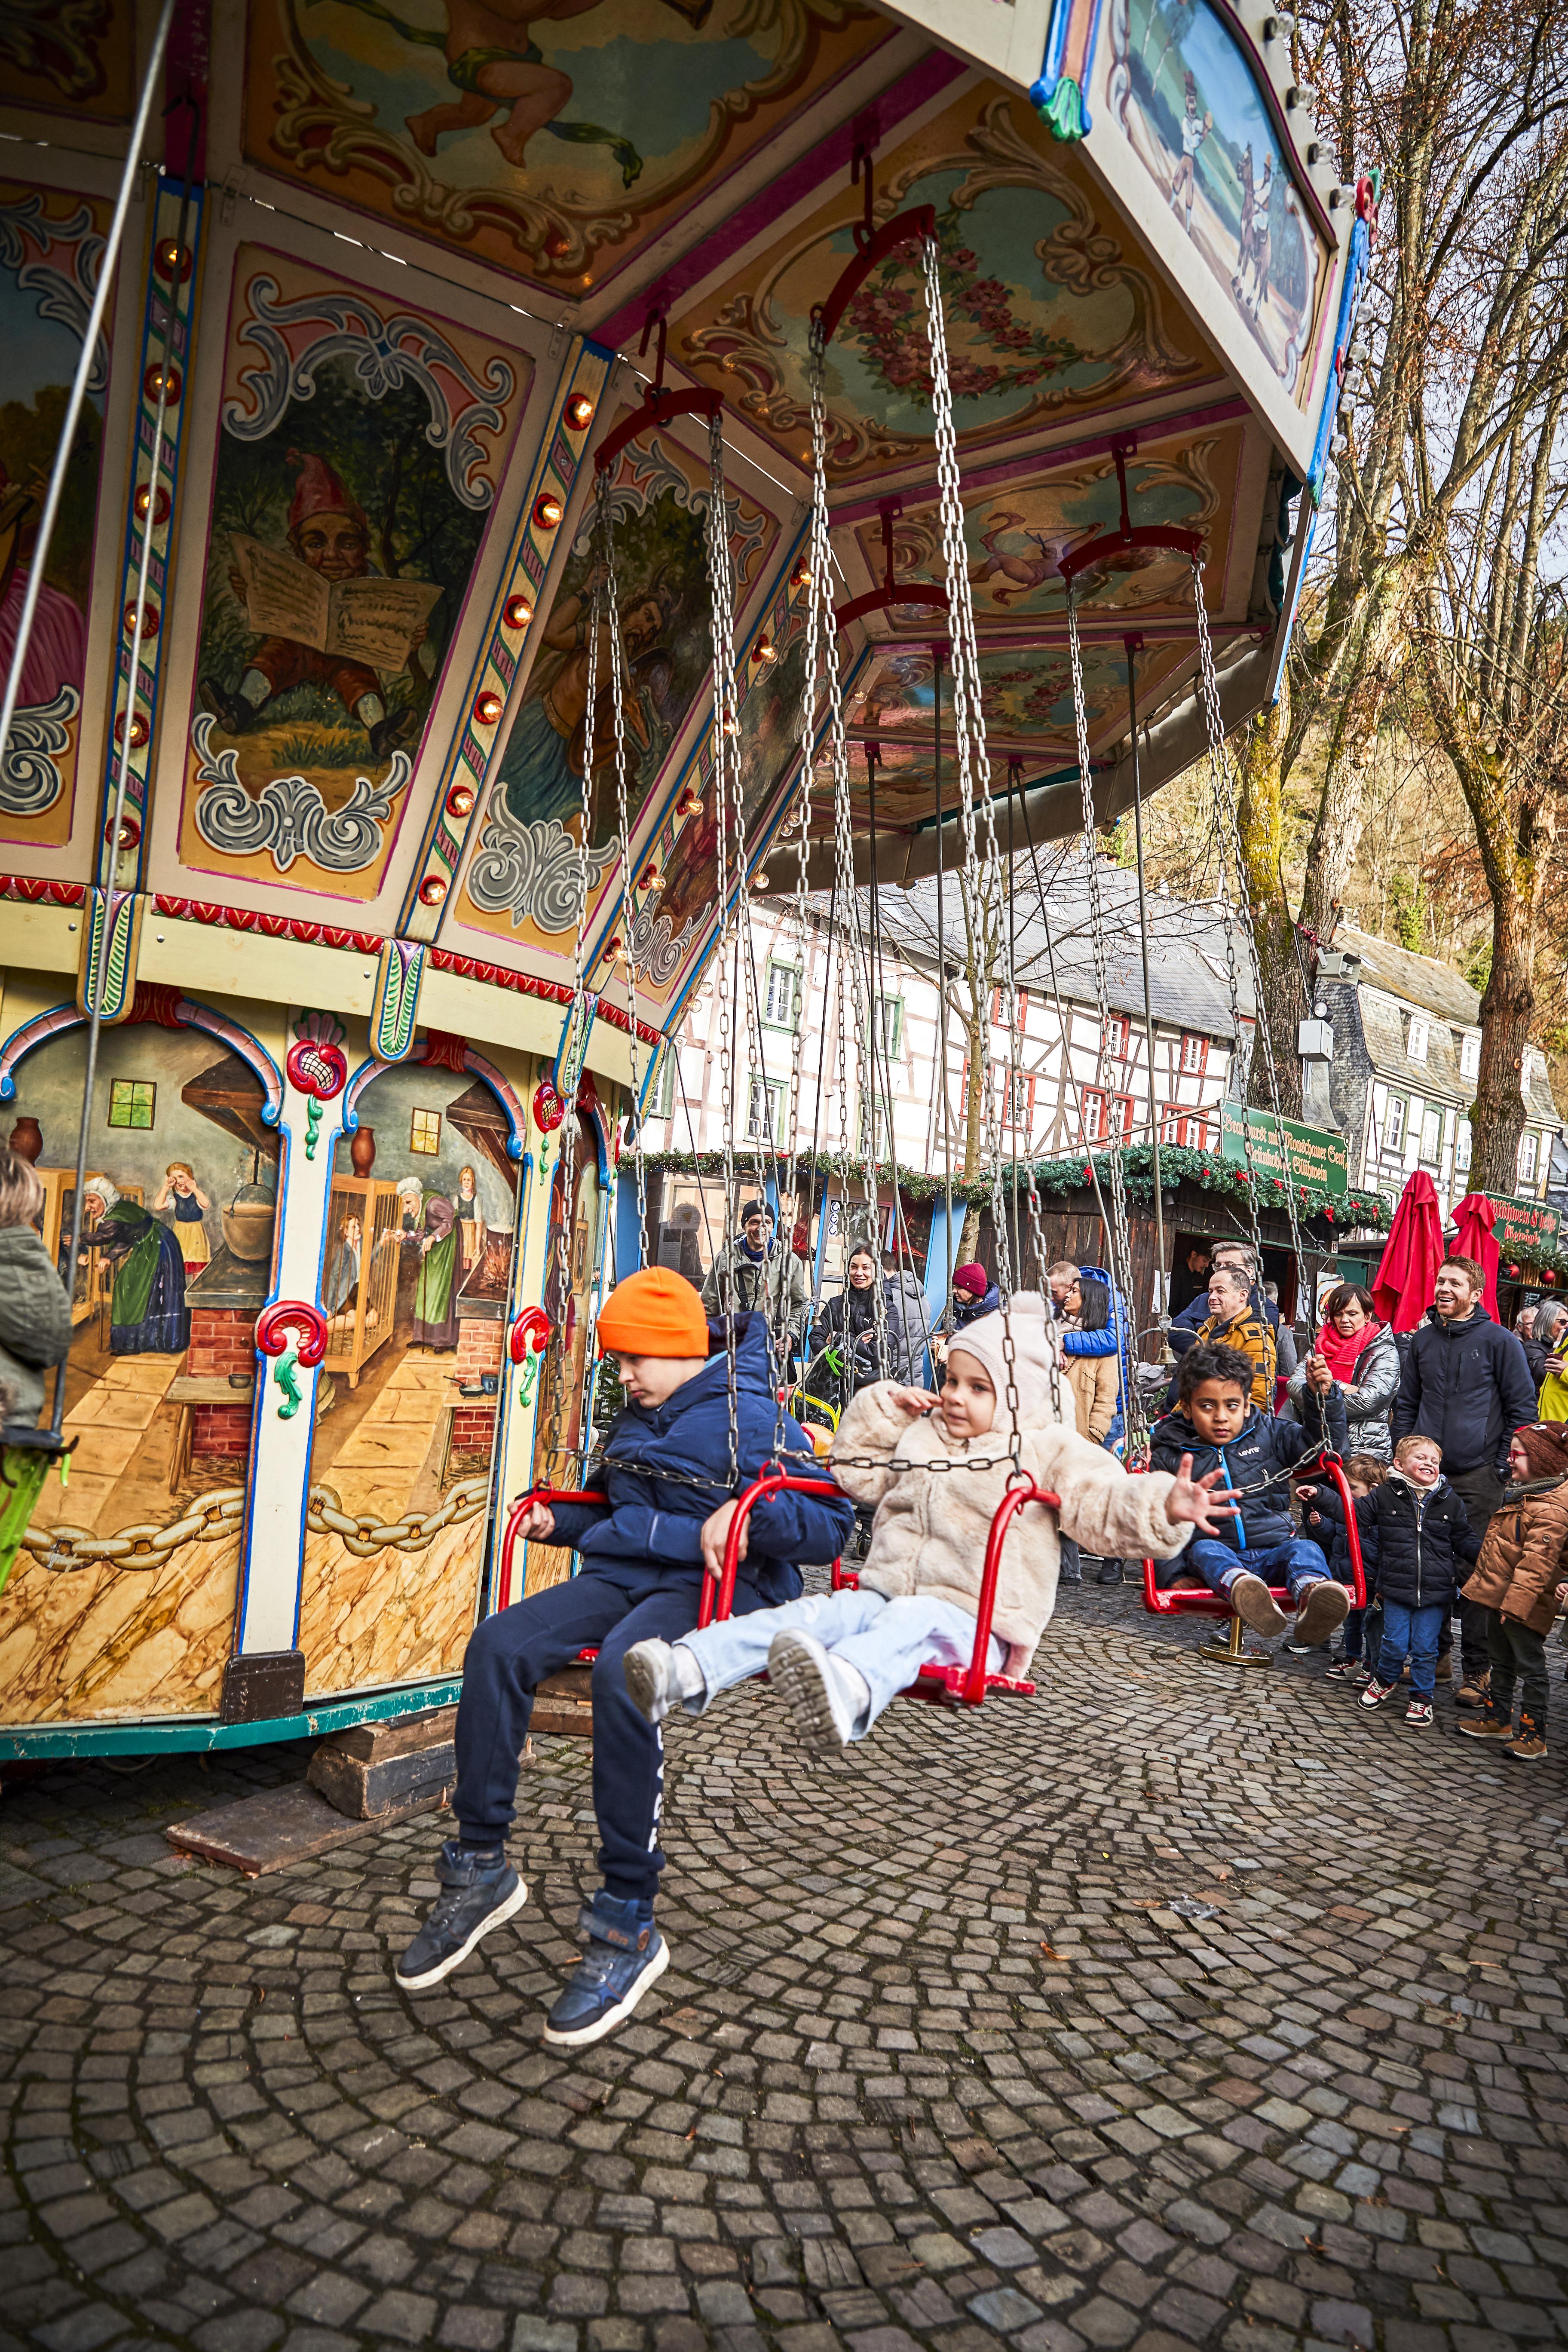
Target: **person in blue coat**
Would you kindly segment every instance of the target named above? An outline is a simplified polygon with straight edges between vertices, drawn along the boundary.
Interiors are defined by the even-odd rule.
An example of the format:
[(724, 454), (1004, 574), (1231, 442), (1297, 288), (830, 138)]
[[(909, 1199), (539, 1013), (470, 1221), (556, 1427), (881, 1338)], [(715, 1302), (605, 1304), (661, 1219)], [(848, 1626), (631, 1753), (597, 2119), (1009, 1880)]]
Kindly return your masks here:
[[(716, 1575), (740, 1492), (774, 1455), (777, 1411), (763, 1313), (710, 1322), (696, 1288), (672, 1269), (650, 1268), (631, 1275), (606, 1300), (597, 1324), (629, 1399), (590, 1471), (581, 1503), (531, 1506), (520, 1528), (524, 1538), (570, 1548), (580, 1556), (580, 1572), (488, 1617), (468, 1642), (456, 1731), (455, 1837), (445, 1843), (437, 1874), (442, 1891), (395, 1970), (400, 1987), (417, 1992), (437, 1984), (525, 1901), (527, 1890), (507, 1860), (505, 1841), (514, 1815), (519, 1764), (538, 1684), (595, 1647), (593, 1776), (604, 1885), (581, 1915), (588, 1950), (550, 2012), (543, 2040), (555, 2048), (594, 2043), (626, 2018), (668, 1965), (668, 1949), (653, 1927), (663, 1774), (662, 1737), (630, 1700), (622, 1666), (626, 1649), (649, 1637), (673, 1642), (697, 1626), (705, 1570)], [(854, 1524), (850, 1500), (782, 1493), (757, 1503), (745, 1529), (732, 1608), (737, 1616), (796, 1599), (803, 1590), (799, 1561), (828, 1562), (840, 1554)], [(816, 1469), (806, 1433), (786, 1416), (784, 1452)]]

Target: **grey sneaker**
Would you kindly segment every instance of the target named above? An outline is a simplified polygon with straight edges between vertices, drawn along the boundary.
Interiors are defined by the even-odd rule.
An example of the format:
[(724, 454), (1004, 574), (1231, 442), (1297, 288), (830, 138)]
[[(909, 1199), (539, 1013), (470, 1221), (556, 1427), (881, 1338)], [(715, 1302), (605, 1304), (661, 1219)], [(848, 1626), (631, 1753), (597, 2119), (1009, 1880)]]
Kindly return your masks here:
[(1350, 1597), (1346, 1588), (1332, 1579), (1315, 1581), (1308, 1588), (1296, 1613), (1293, 1641), (1303, 1648), (1315, 1647), (1326, 1642), (1348, 1614)]
[(637, 1710), (650, 1724), (658, 1725), (681, 1698), (672, 1646), (659, 1639), (647, 1639), (630, 1647), (624, 1656), (623, 1666), (627, 1691)]
[(515, 1915), (527, 1900), (527, 1888), (499, 1847), (486, 1852), (465, 1847), (456, 1839), (445, 1843), (436, 1874), (443, 1890), (394, 1971), (400, 1989), (421, 1991), (440, 1981), (468, 1958), (486, 1934)]
[(820, 1641), (805, 1631), (786, 1630), (775, 1635), (769, 1648), (769, 1677), (790, 1709), (802, 1744), (810, 1752), (822, 1755), (840, 1754), (853, 1736), (854, 1721), (849, 1701), (833, 1668), (834, 1662)]

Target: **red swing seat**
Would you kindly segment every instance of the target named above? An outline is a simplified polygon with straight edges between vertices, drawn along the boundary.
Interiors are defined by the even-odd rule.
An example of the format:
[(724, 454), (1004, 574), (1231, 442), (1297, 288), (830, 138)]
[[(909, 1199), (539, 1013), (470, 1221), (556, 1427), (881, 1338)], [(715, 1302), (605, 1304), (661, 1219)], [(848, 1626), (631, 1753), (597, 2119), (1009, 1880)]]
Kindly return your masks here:
[[(1003, 1546), (1010, 1520), (1029, 1502), (1060, 1509), (1059, 1496), (1029, 1480), (1009, 1489), (994, 1515), (987, 1543), (973, 1657), (969, 1665), (927, 1664), (900, 1696), (943, 1705), (981, 1706), (987, 1696), (1033, 1696), (1037, 1688), (1034, 1682), (989, 1673), (986, 1666)], [(755, 1503), (781, 1491), (842, 1498), (843, 1490), (831, 1481), (801, 1477), (780, 1471), (764, 1471), (743, 1490), (729, 1531), (717, 1593), (710, 1579), (704, 1591), (700, 1626), (729, 1619), (732, 1607), (742, 1532)], [(858, 1589), (858, 1579), (837, 1559), (832, 1567), (832, 1590)]]
[[(1246, 1651), (1242, 1645), (1243, 1624), (1227, 1600), (1206, 1586), (1197, 1589), (1180, 1588), (1161, 1590), (1156, 1584), (1156, 1561), (1146, 1557), (1142, 1563), (1144, 1581), (1143, 1601), (1146, 1612), (1158, 1616), (1199, 1616), (1228, 1622), (1229, 1634), (1226, 1643), (1201, 1643), (1199, 1654), (1217, 1662), (1267, 1664), (1271, 1662), (1268, 1653)], [(1354, 1505), (1339, 1455), (1325, 1453), (1315, 1465), (1309, 1460), (1291, 1469), (1292, 1479), (1309, 1475), (1313, 1466), (1327, 1472), (1336, 1486), (1345, 1516), (1348, 1546), (1353, 1575), (1351, 1606), (1363, 1610), (1368, 1603)], [(1284, 1614), (1293, 1614), (1297, 1605), (1285, 1587), (1270, 1587), (1271, 1597)]]

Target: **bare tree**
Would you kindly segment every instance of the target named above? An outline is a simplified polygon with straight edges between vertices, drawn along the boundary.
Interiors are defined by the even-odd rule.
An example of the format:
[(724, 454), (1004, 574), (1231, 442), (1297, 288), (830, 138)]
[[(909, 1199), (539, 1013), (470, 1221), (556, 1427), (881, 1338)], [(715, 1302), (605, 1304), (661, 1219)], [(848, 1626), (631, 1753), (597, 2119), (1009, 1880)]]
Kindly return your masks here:
[[(1352, 14), (1348, 0), (1309, 0), (1294, 31), (1299, 77), (1311, 83), (1329, 119), (1342, 177), (1380, 166), (1384, 188), (1369, 289), (1343, 390), (1337, 461), (1302, 598), (1281, 705), (1248, 726), (1241, 752), (1243, 856), (1258, 936), (1264, 1001), (1281, 1074), (1295, 1062), (1295, 1021), (1303, 1007), (1294, 926), (1325, 932), (1354, 865), (1364, 819), (1368, 753), (1383, 707), (1405, 656), (1405, 626), (1440, 566), (1455, 520), (1525, 419), (1541, 415), (1553, 339), (1540, 324), (1564, 236), (1563, 129), (1568, 115), (1568, 0), (1522, 0), (1506, 12), (1489, 0), (1383, 0)], [(1291, 920), (1283, 884), (1284, 795), (1310, 735), (1322, 757), (1322, 777), (1298, 915)]]

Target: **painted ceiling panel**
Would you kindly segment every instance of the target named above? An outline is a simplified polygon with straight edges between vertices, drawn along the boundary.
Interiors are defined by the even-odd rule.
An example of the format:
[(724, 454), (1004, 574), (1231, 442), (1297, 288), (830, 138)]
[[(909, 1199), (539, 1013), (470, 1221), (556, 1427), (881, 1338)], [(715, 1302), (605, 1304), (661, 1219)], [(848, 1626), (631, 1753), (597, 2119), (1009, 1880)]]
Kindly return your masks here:
[[(1218, 373), (1207, 347), (1165, 295), (1133, 240), (1098, 219), (1088, 184), (1026, 102), (985, 86), (963, 90), (878, 156), (876, 221), (927, 203), (936, 209), (954, 413), (962, 449), (998, 446), (1062, 430), (1121, 403), (1194, 388)], [(678, 344), (682, 362), (717, 388), (796, 465), (806, 457), (806, 362), (810, 317), (854, 257), (859, 196), (845, 184), (681, 315)], [(830, 478), (841, 486), (929, 465), (933, 435), (924, 296), (917, 249), (907, 244), (878, 266), (851, 299), (827, 356)]]
[(512, 272), (557, 297), (579, 298), (625, 268), (670, 225), (864, 58), (893, 38), (894, 27), (873, 11), (830, 0), (574, 0), (548, 8), (528, 0), (251, 0), (245, 131), (247, 157), (360, 208)]

